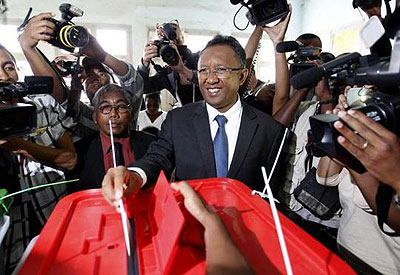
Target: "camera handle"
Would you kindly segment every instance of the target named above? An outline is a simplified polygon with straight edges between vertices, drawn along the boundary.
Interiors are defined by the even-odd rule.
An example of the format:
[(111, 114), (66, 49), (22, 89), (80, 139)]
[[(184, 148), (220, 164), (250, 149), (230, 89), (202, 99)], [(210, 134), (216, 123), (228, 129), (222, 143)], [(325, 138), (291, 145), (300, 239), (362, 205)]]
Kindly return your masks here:
[(79, 104), (82, 90), (83, 89), (82, 84), (79, 78), (79, 74), (82, 70), (82, 66), (80, 66), (81, 51), (79, 51), (78, 54), (76, 63), (77, 65), (73, 68), (73, 72), (71, 75), (71, 87), (67, 97), (68, 101), (66, 113), (67, 116), (75, 119), (78, 113), (79, 108)]

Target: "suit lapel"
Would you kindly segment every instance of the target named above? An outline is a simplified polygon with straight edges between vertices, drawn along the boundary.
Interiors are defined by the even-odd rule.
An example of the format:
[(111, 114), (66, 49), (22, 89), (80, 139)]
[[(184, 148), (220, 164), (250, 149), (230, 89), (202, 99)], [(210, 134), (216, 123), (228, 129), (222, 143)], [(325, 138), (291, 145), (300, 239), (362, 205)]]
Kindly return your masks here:
[(257, 116), (246, 103), (243, 103), (243, 111), (237, 140), (235, 150), (228, 174), (228, 177), (235, 178), (239, 171), (248, 151), (251, 144), (254, 136), (259, 125), (253, 121)]
[(211, 136), (211, 131), (210, 131), (208, 114), (204, 102), (202, 104), (198, 104), (194, 110), (193, 125), (197, 139), (200, 153), (201, 157), (201, 162), (205, 170), (206, 177), (216, 177), (216, 172), (213, 147)]
[(100, 134), (98, 134), (95, 139), (91, 142), (91, 152), (89, 155), (91, 159), (88, 161), (91, 161), (93, 165), (92, 166), (96, 181), (101, 183), (103, 179), (105, 174), (104, 167), (103, 155), (102, 151), (102, 147), (100, 138)]

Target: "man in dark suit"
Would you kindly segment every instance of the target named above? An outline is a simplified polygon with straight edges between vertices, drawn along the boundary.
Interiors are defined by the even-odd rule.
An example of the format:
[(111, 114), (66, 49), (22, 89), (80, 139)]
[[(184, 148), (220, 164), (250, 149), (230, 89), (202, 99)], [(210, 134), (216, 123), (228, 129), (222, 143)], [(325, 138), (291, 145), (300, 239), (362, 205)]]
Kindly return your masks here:
[(96, 93), (93, 99), (95, 110), (93, 114), (93, 120), (99, 127), (99, 132), (89, 137), (83, 139), (75, 143), (75, 147), (77, 151), (78, 159), (76, 167), (68, 173), (67, 178), (80, 178), (78, 185), (74, 186), (70, 191), (82, 190), (101, 187), (101, 183), (106, 171), (113, 166), (113, 159), (111, 147), (110, 130), (110, 122), (113, 133), (116, 161), (117, 165), (121, 165), (128, 164), (142, 157), (145, 153), (150, 143), (156, 139), (155, 136), (139, 131), (129, 131), (129, 125), (131, 117), (130, 107), (126, 91), (121, 87), (114, 84), (107, 84)]
[(160, 132), (158, 140), (150, 146), (144, 158), (136, 162), (135, 167), (119, 167), (109, 170), (103, 181), (103, 194), (110, 203), (117, 205), (117, 201), (122, 196), (138, 190), (142, 185), (154, 183), (162, 168), (168, 175), (174, 167), (176, 180), (216, 177), (228, 177), (240, 180), (253, 189), (261, 190), (264, 186), (260, 166), (265, 165), (270, 170), (282, 138), (281, 131), (283, 127), (268, 115), (240, 101), (238, 94), (239, 87), (246, 79), (248, 71), (245, 67), (245, 54), (243, 49), (235, 38), (219, 35), (212, 39), (201, 53), (198, 65), (198, 75), (200, 88), (205, 101), (193, 103), (169, 112)]

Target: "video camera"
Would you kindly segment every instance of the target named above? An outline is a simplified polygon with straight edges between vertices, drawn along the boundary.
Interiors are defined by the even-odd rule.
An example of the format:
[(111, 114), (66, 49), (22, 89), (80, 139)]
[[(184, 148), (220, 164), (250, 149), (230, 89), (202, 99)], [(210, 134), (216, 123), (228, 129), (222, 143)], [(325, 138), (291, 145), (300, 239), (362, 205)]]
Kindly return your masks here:
[[(0, 139), (6, 139), (12, 137), (30, 134), (36, 126), (36, 110), (35, 106), (30, 104), (19, 103), (10, 105), (0, 104)], [(24, 82), (11, 83), (0, 83), (0, 99), (4, 100), (8, 98), (23, 97), (29, 94), (43, 94), (52, 93), (53, 89), (53, 78), (45, 76), (26, 76)]]
[(170, 41), (176, 41), (177, 37), (175, 23), (165, 23), (161, 25), (160, 29), (163, 35), (162, 39), (154, 41), (158, 49), (158, 56), (161, 56), (162, 60), (166, 63), (171, 66), (176, 66), (179, 62), (179, 58), (180, 58), (179, 54), (183, 55), (188, 46), (182, 45), (176, 45), (178, 49), (179, 55), (175, 49), (170, 46)]
[(245, 1), (241, 0), (230, 0), (231, 4), (235, 5), (240, 4), (248, 8), (248, 12), (246, 13), (246, 17), (252, 25), (264, 26), (272, 22), (285, 17), (289, 12), (289, 8), (286, 0), (250, 0), (246, 3)]
[(276, 49), (277, 52), (282, 53), (290, 52), (294, 52), (287, 60), (290, 65), (289, 72), (289, 78), (291, 78), (295, 75), (301, 72), (311, 68), (316, 67), (316, 64), (308, 61), (319, 60), (322, 49), (318, 47), (304, 46), (302, 42), (296, 41), (285, 41), (277, 44)]
[[(379, 91), (373, 94), (364, 102), (363, 106), (353, 108), (357, 109), (392, 132), (400, 136), (400, 57), (399, 53), (400, 47), (396, 47), (396, 43), (393, 51), (391, 60), (380, 59), (374, 55), (362, 56), (358, 53), (351, 53), (327, 63), (318, 68), (313, 68), (307, 71), (302, 72), (291, 79), (292, 86), (297, 89), (305, 87), (317, 82), (323, 77), (346, 72), (343, 76), (349, 85), (375, 85)], [(333, 126), (334, 122), (339, 120), (339, 116), (332, 114), (323, 114), (310, 117), (309, 146), (313, 155), (320, 157), (328, 155), (337, 159), (347, 166), (362, 174), (366, 171), (361, 163), (338, 143), (337, 139), (340, 134)], [(398, 43), (400, 36), (400, 32), (398, 32), (395, 39)]]

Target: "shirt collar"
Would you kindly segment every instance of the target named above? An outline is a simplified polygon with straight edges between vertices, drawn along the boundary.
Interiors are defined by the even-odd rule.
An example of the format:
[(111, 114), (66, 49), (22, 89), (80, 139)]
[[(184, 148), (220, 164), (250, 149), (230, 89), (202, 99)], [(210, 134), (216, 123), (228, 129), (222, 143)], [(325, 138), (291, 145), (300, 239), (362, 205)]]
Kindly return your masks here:
[(238, 113), (239, 113), (242, 108), (242, 104), (241, 101), (238, 95), (236, 103), (227, 111), (225, 113), (221, 113), (216, 109), (210, 105), (206, 102), (206, 108), (208, 113), (210, 125), (212, 123), (217, 115), (224, 115), (228, 120), (229, 122), (229, 119)]

